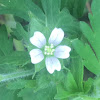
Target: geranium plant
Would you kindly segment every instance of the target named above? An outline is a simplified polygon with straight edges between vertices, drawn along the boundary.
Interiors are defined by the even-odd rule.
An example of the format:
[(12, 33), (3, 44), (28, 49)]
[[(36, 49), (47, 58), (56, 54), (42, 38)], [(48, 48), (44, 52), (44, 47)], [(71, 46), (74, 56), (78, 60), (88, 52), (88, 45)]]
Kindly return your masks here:
[(100, 0), (0, 0), (0, 100), (99, 100), (100, 98)]

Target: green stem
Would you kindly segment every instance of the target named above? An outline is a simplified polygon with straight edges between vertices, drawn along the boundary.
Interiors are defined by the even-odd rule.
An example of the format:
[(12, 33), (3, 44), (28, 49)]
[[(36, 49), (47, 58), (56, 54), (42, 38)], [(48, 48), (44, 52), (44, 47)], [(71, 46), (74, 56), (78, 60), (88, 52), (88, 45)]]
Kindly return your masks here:
[(30, 76), (34, 74), (34, 71), (32, 70), (26, 70), (28, 71), (23, 70), (21, 71), (20, 71), (8, 74), (1, 74), (0, 77), (0, 83), (14, 80), (20, 78), (22, 78)]

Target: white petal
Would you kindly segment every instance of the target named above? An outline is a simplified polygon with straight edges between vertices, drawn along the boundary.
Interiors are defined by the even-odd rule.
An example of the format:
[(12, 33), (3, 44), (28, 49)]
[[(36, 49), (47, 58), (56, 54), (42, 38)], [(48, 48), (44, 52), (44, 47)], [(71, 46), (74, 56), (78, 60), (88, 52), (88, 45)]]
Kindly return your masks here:
[(41, 48), (46, 44), (46, 40), (45, 37), (41, 32), (38, 31), (34, 32), (33, 38), (32, 36), (30, 39), (30, 41), (31, 43), (39, 48)]
[(60, 71), (61, 70), (61, 66), (60, 62), (57, 58), (53, 57), (47, 57), (46, 60), (46, 67), (49, 73), (52, 74), (55, 70)]
[(31, 50), (29, 54), (30, 54), (31, 60), (32, 63), (35, 64), (41, 62), (44, 58), (42, 51), (38, 49), (34, 49), (32, 50)]
[(55, 46), (59, 44), (60, 44), (64, 37), (64, 31), (60, 28), (55, 28), (51, 33), (49, 40), (49, 44), (53, 44)]
[(65, 59), (69, 57), (70, 56), (69, 52), (71, 51), (71, 48), (67, 46), (60, 46), (56, 47), (54, 54), (57, 58), (60, 58)]

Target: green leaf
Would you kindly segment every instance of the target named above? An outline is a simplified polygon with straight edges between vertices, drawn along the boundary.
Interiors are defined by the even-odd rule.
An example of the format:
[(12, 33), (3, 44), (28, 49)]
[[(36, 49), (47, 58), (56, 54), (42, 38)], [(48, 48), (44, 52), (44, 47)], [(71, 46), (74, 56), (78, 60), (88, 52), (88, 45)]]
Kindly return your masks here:
[(35, 72), (39, 72), (40, 71), (47, 66), (45, 66), (45, 61), (43, 59), (43, 61), (37, 64), (35, 64)]
[(24, 51), (16, 51), (14, 52), (9, 55), (4, 56), (0, 57), (0, 65), (5, 65), (3, 64), (16, 66), (22, 65), (23, 66), (27, 64), (28, 63), (30, 63), (30, 58), (28, 52)]
[(65, 79), (64, 83), (66, 90), (74, 94), (74, 93), (78, 91), (78, 88), (75, 80), (71, 72), (69, 70)]
[[(9, 55), (9, 57), (12, 52), (14, 52), (14, 50), (13, 50), (13, 40), (12, 37), (8, 37), (7, 30), (6, 30), (6, 27), (3, 25), (0, 27), (0, 51), (2, 51), (0, 52), (0, 59), (3, 61), (4, 59), (9, 59), (9, 58), (5, 58), (6, 57)], [(2, 65), (0, 65), (0, 73), (7, 73), (16, 70), (16, 66), (11, 65), (10, 66), (6, 64), (2, 64)], [(12, 59), (14, 59), (12, 58)], [(4, 59), (3, 59), (4, 58)], [(3, 63), (3, 62), (2, 63)]]
[[(33, 25), (32, 23), (30, 27), (34, 27), (32, 26), (34, 25), (35, 28), (34, 28), (36, 32), (37, 30), (43, 33), (44, 34), (50, 34), (55, 27), (60, 28), (62, 28), (67, 36), (68, 35), (69, 35), (74, 38), (76, 37), (78, 33), (82, 33), (81, 32), (79, 28), (79, 24), (77, 20), (73, 17), (72, 17), (67, 9), (63, 9), (61, 12), (60, 9), (61, 1), (59, 0), (47, 0), (49, 1), (45, 0), (41, 0), (43, 9), (45, 14), (45, 21), (42, 20), (42, 21), (38, 19), (35, 17), (33, 18), (36, 20), (30, 20), (33, 21), (34, 24)], [(31, 35), (33, 31), (31, 33), (31, 30), (30, 31)], [(31, 28), (29, 28), (31, 29), (33, 28)]]
[(7, 89), (12, 90), (14, 90), (26, 88), (31, 88), (35, 87), (36, 82), (34, 80), (30, 80), (20, 79), (18, 80), (17, 78), (17, 80), (13, 82), (9, 82), (7, 85)]
[[(33, 35), (35, 31), (39, 31), (43, 33), (47, 39), (47, 41), (52, 31), (55, 27), (60, 28), (62, 28), (66, 35), (66, 36), (70, 36), (70, 38), (74, 38), (77, 37), (78, 33), (81, 33), (79, 26), (79, 24), (77, 20), (73, 17), (72, 17), (67, 9), (62, 9), (64, 10), (60, 11), (60, 7), (61, 3), (60, 0), (54, 0), (56, 1), (50, 0), (42, 0), (41, 3), (42, 1), (42, 6), (45, 13), (45, 19), (44, 21), (39, 19), (33, 15), (32, 16), (30, 23), (30, 36), (32, 36)], [(55, 6), (54, 4), (55, 2)]]
[[(21, 0), (7, 0), (3, 1), (5, 0), (0, 0), (0, 14), (13, 14), (22, 18), (26, 20), (29, 20), (28, 11), (28, 9), (26, 5), (25, 6), (25, 1), (23, 0), (19, 1)], [(23, 10), (23, 8), (24, 8), (24, 9)], [(24, 16), (23, 17), (23, 15), (24, 15)]]
[(81, 96), (77, 97), (72, 99), (73, 100), (99, 100), (97, 98), (86, 96)]
[(7, 89), (11, 90), (15, 90), (24, 88), (27, 82), (26, 80), (16, 80), (18, 81), (10, 82), (7, 84)]
[(25, 3), (29, 10), (33, 13), (34, 17), (37, 17), (39, 20), (44, 21), (45, 20), (45, 16), (42, 10), (34, 3), (33, 4), (33, 0), (25, 0)]
[(100, 76), (96, 77), (96, 79), (94, 80), (93, 87), (93, 91), (91, 95), (96, 98), (99, 98), (100, 100)]
[(16, 91), (8, 90), (6, 87), (6, 85), (0, 85), (0, 99), (3, 100), (21, 100), (21, 99), (17, 97), (17, 92)]
[(91, 9), (93, 13), (93, 15), (97, 13), (100, 13), (100, 0), (93, 0), (92, 4)]
[(51, 80), (48, 78), (50, 77), (48, 72), (47, 71), (43, 69), (44, 70), (42, 70), (37, 74), (36, 79), (37, 86), (35, 90), (36, 91), (40, 90), (41, 89), (47, 88)]
[(0, 14), (12, 14), (16, 16), (18, 16), (26, 20), (27, 21), (31, 20), (30, 19), (30, 17), (29, 13), (31, 12), (36, 16), (39, 18), (42, 18), (40, 19), (44, 20), (44, 15), (41, 9), (36, 5), (31, 1), (33, 0), (20, 0), (22, 1), (18, 0), (7, 0), (3, 1), (5, 0), (0, 0)]
[(0, 49), (3, 53), (3, 55), (6, 55), (12, 52), (13, 52), (13, 39), (12, 38), (8, 38), (8, 36), (7, 31), (5, 26), (4, 25), (0, 27)]
[(12, 29), (13, 31), (12, 35), (18, 39), (18, 40), (22, 40), (23, 39), (25, 41), (29, 41), (28, 38), (29, 40), (28, 32), (26, 32), (20, 23), (17, 23), (16, 25), (16, 29), (12, 28), (14, 29)]
[(37, 86), (36, 91), (40, 89), (44, 89), (45, 88), (51, 83), (57, 84), (62, 82), (66, 82), (63, 80), (65, 80), (66, 74), (63, 70), (59, 71), (60, 72), (56, 71), (52, 74), (48, 73), (47, 69), (45, 68), (43, 69), (38, 73), (37, 74), (36, 78)]
[(84, 10), (86, 2), (86, 0), (61, 0), (61, 8), (62, 8), (66, 7), (74, 17), (78, 18), (82, 17)]
[(46, 22), (46, 26), (47, 26), (51, 29), (53, 29), (54, 28), (56, 23), (57, 23), (58, 19), (58, 15), (60, 10), (60, 5), (61, 1), (59, 0), (47, 0), (49, 1), (45, 0), (40, 0), (42, 1), (42, 5), (46, 16), (46, 19), (44, 19), (48, 22)]
[(84, 68), (82, 63), (82, 59), (75, 53), (77, 52), (73, 52), (73, 54), (71, 56), (71, 60), (70, 64), (71, 62), (70, 66), (72, 66), (70, 68), (74, 78), (77, 84), (78, 88), (78, 90), (82, 92), (83, 90), (83, 74)]
[(34, 92), (32, 88), (26, 88), (22, 90), (18, 93), (18, 96), (23, 98), (23, 100), (33, 100), (35, 97), (35, 100), (54, 100), (54, 96), (56, 92), (55, 85), (51, 84), (46, 88), (41, 90), (40, 90), (35, 93)]
[(23, 99), (24, 100), (33, 100), (33, 95), (34, 93), (32, 88), (26, 88), (22, 89), (18, 94), (18, 97), (22, 97)]
[(93, 80), (94, 79), (90, 78), (86, 81), (84, 81), (84, 92), (87, 93), (89, 92), (93, 84)]
[(35, 88), (36, 86), (36, 80), (27, 80), (27, 83), (25, 84), (25, 88)]
[(55, 85), (51, 83), (48, 87), (35, 93), (34, 94), (34, 98), (37, 100), (41, 100), (39, 99), (44, 100), (54, 100), (54, 97), (56, 93), (56, 86)]
[[(46, 35), (48, 35), (48, 33), (45, 33), (47, 32), (45, 31), (49, 29), (45, 27), (45, 23), (40, 21), (39, 19), (35, 18), (31, 18), (30, 25), (30, 36), (34, 36), (33, 35), (35, 31), (39, 31), (43, 33), (45, 36), (50, 37)], [(34, 26), (34, 27), (33, 28), (33, 26)]]
[(33, 0), (33, 2), (41, 8), (42, 8), (41, 0)]
[(72, 96), (73, 96), (77, 95), (78, 91), (78, 88), (73, 76), (71, 72), (69, 71), (68, 71), (66, 76), (64, 76), (64, 81), (59, 82), (57, 85), (57, 94), (55, 95), (55, 99), (62, 99), (66, 98), (66, 99)]
[(71, 96), (71, 93), (65, 90), (61, 84), (58, 84), (57, 87), (57, 93), (54, 98), (57, 99), (63, 99)]
[(89, 45), (88, 44), (84, 45), (79, 41), (77, 40), (73, 41), (73, 43), (74, 47), (77, 52), (84, 60), (84, 64), (87, 69), (97, 75), (100, 74), (100, 70), (99, 66), (100, 68), (100, 62), (99, 64), (100, 60), (100, 33), (99, 35), (100, 31), (100, 24), (99, 26), (100, 22), (100, 10), (99, 12), (100, 8), (99, 9), (100, 5), (100, 1), (98, 0), (94, 0), (91, 7), (93, 15), (89, 14), (89, 16), (91, 27), (87, 24), (83, 22), (80, 23), (80, 26), (83, 33), (86, 38), (87, 38)]
[[(58, 27), (62, 28), (65, 32), (66, 36), (71, 36), (69, 37), (73, 38), (77, 37), (78, 33), (81, 33), (79, 26), (79, 24), (77, 20), (72, 16), (70, 14), (68, 10), (66, 9), (62, 9), (62, 11), (58, 13), (58, 19), (55, 26)], [(57, 19), (57, 18), (56, 17), (56, 19)]]
[(76, 39), (75, 40), (74, 39), (72, 43), (76, 51), (80, 56), (81, 57), (83, 58), (83, 63), (87, 69), (95, 74), (100, 74), (100, 68), (99, 67), (100, 65), (94, 53), (91, 48), (88, 44), (83, 44), (80, 40)]
[[(92, 49), (93, 49), (96, 56), (100, 61), (100, 54), (99, 49), (100, 49), (99, 45), (100, 41), (99, 38), (100, 36), (98, 32), (100, 31), (95, 28), (96, 29), (92, 31), (92, 30), (86, 23), (82, 22), (81, 23), (81, 28), (83, 32), (83, 33), (90, 43), (92, 47)], [(97, 27), (99, 28), (98, 25)], [(94, 27), (93, 26), (93, 28), (94, 28)], [(94, 32), (93, 33), (93, 31), (94, 31)]]
[[(30, 37), (32, 37), (33, 36), (35, 31), (40, 31), (43, 35), (44, 33), (44, 35), (48, 41), (50, 34), (51, 30), (50, 32), (49, 28), (46, 27), (44, 22), (39, 20), (39, 19), (33, 17), (32, 19), (31, 17), (30, 25), (30, 29), (29, 34), (30, 32)], [(30, 45), (30, 48), (29, 45), (30, 44), (32, 43), (29, 43), (28, 46), (29, 51), (33, 49), (34, 46), (32, 45)], [(33, 26), (34, 26), (34, 27), (33, 28)], [(36, 47), (35, 46), (35, 48), (36, 48)]]
[(0, 51), (0, 56), (3, 56), (4, 55), (1, 49)]
[(13, 72), (17, 70), (18, 66), (14, 66), (5, 64), (1, 65), (0, 66), (0, 74), (8, 73)]

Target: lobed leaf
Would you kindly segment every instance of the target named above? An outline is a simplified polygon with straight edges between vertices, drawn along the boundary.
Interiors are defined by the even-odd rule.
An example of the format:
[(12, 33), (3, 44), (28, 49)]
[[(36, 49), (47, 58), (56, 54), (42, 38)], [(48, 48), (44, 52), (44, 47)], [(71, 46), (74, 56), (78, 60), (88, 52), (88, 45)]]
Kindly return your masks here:
[(89, 45), (87, 44), (84, 45), (80, 40), (76, 39), (75, 41), (74, 39), (72, 43), (76, 51), (80, 56), (81, 57), (83, 58), (83, 63), (87, 69), (91, 71), (92, 72), (97, 75), (98, 74), (100, 74), (100, 70), (99, 66), (100, 66), (98, 61), (93, 51)]
[(79, 18), (81, 18), (83, 14), (86, 2), (86, 0), (61, 0), (61, 8), (66, 7), (74, 17)]

